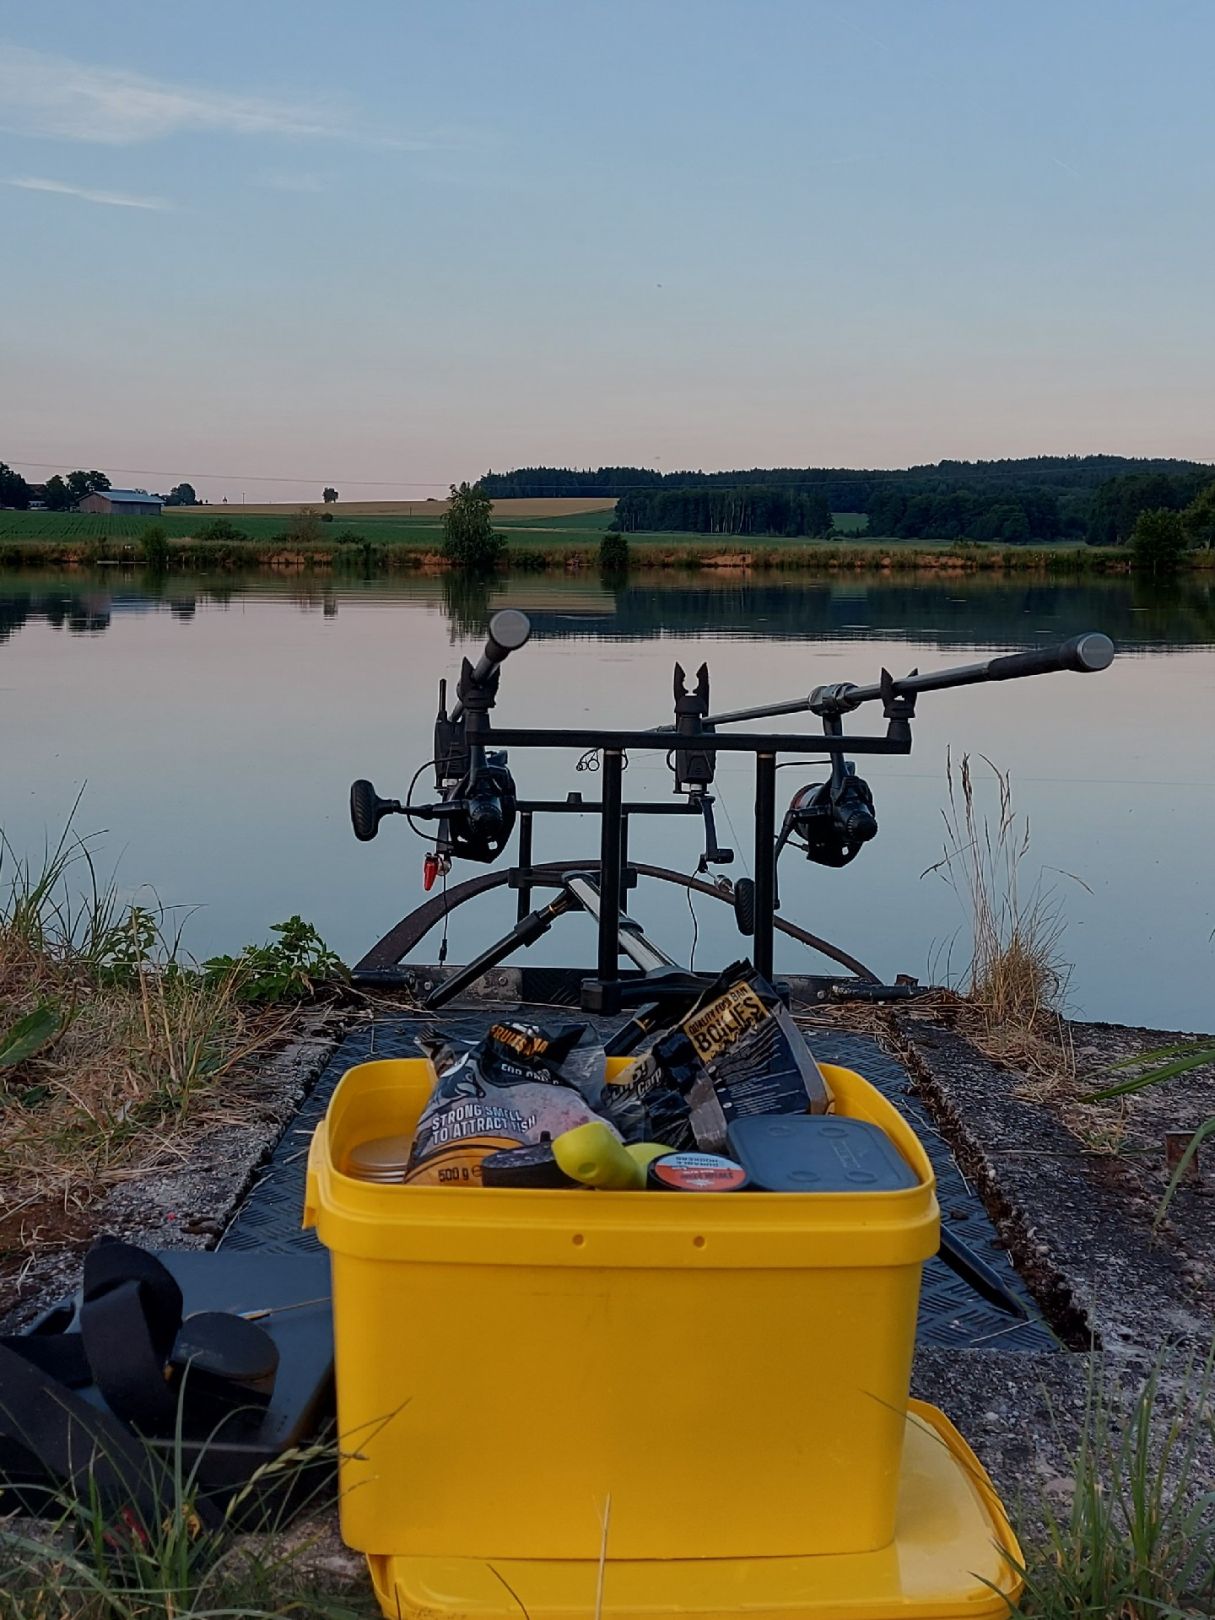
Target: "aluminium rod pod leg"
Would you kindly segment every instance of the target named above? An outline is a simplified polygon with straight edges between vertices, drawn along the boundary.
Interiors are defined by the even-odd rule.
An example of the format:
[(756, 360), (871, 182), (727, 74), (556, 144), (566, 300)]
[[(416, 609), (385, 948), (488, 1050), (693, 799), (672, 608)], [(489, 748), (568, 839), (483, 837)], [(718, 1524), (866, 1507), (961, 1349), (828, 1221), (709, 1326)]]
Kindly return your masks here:
[(439, 985), (427, 995), (422, 1004), (426, 1009), (436, 1009), (454, 999), (485, 973), (502, 962), (518, 948), (528, 947), (549, 930), (556, 919), (578, 906), (577, 898), (567, 891), (562, 891), (551, 902), (520, 920), (508, 933)]
[(627, 912), (629, 837), (629, 811), (622, 807), (621, 824), (621, 881), (618, 904), (622, 920)]

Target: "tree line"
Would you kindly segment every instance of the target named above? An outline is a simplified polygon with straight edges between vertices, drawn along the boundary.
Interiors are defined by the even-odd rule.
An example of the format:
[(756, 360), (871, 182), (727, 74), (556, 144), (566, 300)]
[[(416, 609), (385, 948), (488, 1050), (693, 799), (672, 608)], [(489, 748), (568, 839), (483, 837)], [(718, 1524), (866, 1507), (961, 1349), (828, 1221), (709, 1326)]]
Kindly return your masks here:
[(643, 531), (680, 531), (743, 536), (823, 537), (833, 532), (832, 511), (822, 493), (800, 493), (777, 487), (750, 485), (631, 490), (618, 499), (613, 527), (622, 534)]
[(1199, 488), (1185, 505), (1170, 503), (1139, 507), (1129, 539), (1136, 570), (1155, 575), (1171, 573), (1177, 568), (1185, 551), (1198, 548), (1211, 549), (1215, 544), (1215, 480)]
[[(90, 494), (107, 491), (113, 487), (106, 473), (96, 470), (76, 470), (63, 475), (56, 474), (41, 484), (31, 483), (6, 463), (0, 461), (0, 508), (27, 510), (33, 501), (39, 501), (50, 511), (70, 511)], [(167, 507), (200, 505), (195, 487), (186, 480), (171, 488), (167, 495), (156, 497)], [(339, 500), (338, 489), (326, 485), (321, 496), (326, 505)], [(136, 493), (147, 494), (146, 490), (138, 489)]]
[[(70, 511), (90, 494), (108, 492), (112, 487), (110, 478), (103, 471), (78, 469), (64, 474), (54, 474), (42, 484), (31, 483), (7, 464), (0, 461), (0, 507), (27, 510), (33, 501), (40, 501), (49, 511)], [(165, 504), (177, 504), (171, 495), (165, 499)], [(178, 490), (189, 490), (191, 499), (194, 491), (187, 484)]]
[(491, 498), (620, 497), (635, 489), (668, 489), (757, 485), (823, 495), (832, 511), (869, 512), (878, 493), (895, 490), (905, 495), (945, 495), (960, 491), (977, 492), (995, 498), (1037, 492), (1052, 495), (1061, 502), (1061, 516), (1070, 511), (1087, 518), (1087, 499), (1098, 486), (1115, 477), (1203, 472), (1202, 464), (1174, 459), (1093, 455), (1085, 456), (1048, 456), (972, 461), (948, 460), (901, 469), (868, 469), (816, 467), (743, 469), (710, 473), (688, 470), (663, 473), (655, 469), (620, 466), (578, 469), (537, 466), (485, 474), (479, 483)]
[(1129, 544), (1141, 513), (1156, 509), (1181, 512), (1212, 477), (1212, 467), (1187, 460), (1095, 456), (1021, 458), (971, 462), (951, 460), (900, 470), (781, 468), (711, 473), (631, 468), (565, 469), (539, 466), (485, 475), (480, 486), (490, 497), (616, 496), (618, 529), (745, 534), (820, 535), (831, 532), (823, 512), (863, 512), (869, 535), (912, 540), (977, 540), (1011, 545), (1082, 539), (1093, 545)]
[(1154, 510), (1181, 511), (1192, 503), (1212, 477), (1213, 468), (1199, 467), (1193, 470), (1171, 475), (1160, 473), (1127, 475), (1112, 479), (1095, 491), (1089, 509), (1086, 538), (1089, 544), (1106, 546), (1123, 545), (1131, 539), (1141, 513)]
[(868, 531), (878, 536), (908, 539), (969, 539), (1013, 544), (1048, 541), (1083, 534), (1083, 524), (1076, 514), (1062, 512), (1058, 496), (1041, 490), (999, 489), (987, 495), (971, 489), (957, 489), (939, 493), (908, 493), (894, 487), (878, 492), (868, 509)]

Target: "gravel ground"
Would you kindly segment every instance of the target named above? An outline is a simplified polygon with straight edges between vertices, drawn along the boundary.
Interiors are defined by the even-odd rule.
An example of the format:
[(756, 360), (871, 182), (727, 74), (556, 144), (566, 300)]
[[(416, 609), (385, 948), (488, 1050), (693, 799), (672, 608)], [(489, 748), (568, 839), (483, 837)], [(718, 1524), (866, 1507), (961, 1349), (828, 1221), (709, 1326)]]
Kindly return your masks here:
[[(1154, 1369), (1159, 1369), (1162, 1405), (1193, 1405), (1195, 1374), (1215, 1342), (1215, 1252), (1212, 1247), (1215, 1181), (1210, 1171), (1180, 1195), (1157, 1230), (1153, 1225), (1168, 1178), (1160, 1137), (1181, 1120), (1190, 1131), (1215, 1112), (1215, 1068), (1193, 1071), (1168, 1084), (1117, 1105), (1076, 1105), (1076, 1095), (1113, 1082), (1109, 1065), (1130, 1055), (1188, 1039), (1168, 1032), (1113, 1026), (1075, 1025), (1078, 1082), (1052, 1101), (1030, 1100), (1021, 1076), (990, 1061), (953, 1030), (902, 1015), (894, 1021), (896, 1045), (968, 1176), (977, 1184), (1008, 1249), (1053, 1326), (1073, 1352), (1034, 1357), (989, 1351), (917, 1352), (912, 1390), (946, 1409), (988, 1468), (1028, 1542), (1041, 1529), (1044, 1500), (1066, 1501), (1074, 1452), (1094, 1380), (1100, 1380), (1114, 1424)], [(1104, 1136), (1112, 1114), (1122, 1124), (1121, 1151), (1094, 1153), (1081, 1136), (1099, 1123)], [(1198, 1441), (1197, 1481), (1215, 1479), (1215, 1433), (1209, 1425)]]

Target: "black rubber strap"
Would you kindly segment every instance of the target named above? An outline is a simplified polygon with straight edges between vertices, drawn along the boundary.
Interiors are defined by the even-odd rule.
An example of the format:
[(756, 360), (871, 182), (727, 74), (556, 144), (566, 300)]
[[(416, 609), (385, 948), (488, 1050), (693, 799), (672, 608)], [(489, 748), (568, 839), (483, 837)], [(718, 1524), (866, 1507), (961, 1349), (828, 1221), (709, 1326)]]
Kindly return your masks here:
[[(139, 1436), (169, 1440), (177, 1431), (179, 1411), (183, 1434), (194, 1440), (209, 1437), (226, 1420), (257, 1426), (270, 1399), (278, 1366), (278, 1349), (266, 1331), (236, 1315), (203, 1312), (182, 1323), (182, 1293), (174, 1277), (154, 1256), (130, 1244), (107, 1238), (93, 1247), (85, 1258), (79, 1333), (30, 1334), (0, 1343), (0, 1480), (45, 1481), (35, 1489), (22, 1482), (12, 1487), (28, 1508), (33, 1498), (61, 1503), (66, 1493), (84, 1499), (95, 1488), (107, 1514), (136, 1516), (151, 1525), (162, 1519), (173, 1499), (172, 1482), (157, 1449), (149, 1448)], [(229, 1484), (230, 1461), (211, 1464), (204, 1449), (190, 1467), (200, 1484)], [(75, 1396), (71, 1390), (93, 1383), (105, 1406)], [(196, 1504), (205, 1524), (217, 1522), (216, 1513), (203, 1502)]]
[(23, 1359), (68, 1388), (84, 1388), (93, 1381), (80, 1333), (26, 1334), (0, 1337), (0, 1347)]
[(158, 1319), (154, 1290), (146, 1283), (132, 1279), (109, 1287), (81, 1305), (81, 1333), (94, 1381), (114, 1415), (147, 1435), (170, 1435), (174, 1431), (178, 1403), (177, 1392), (167, 1364), (173, 1337), (166, 1343)]
[[(165, 1516), (164, 1478), (147, 1449), (110, 1416), (72, 1392), (22, 1356), (0, 1346), (0, 1477), (42, 1480), (40, 1485), (13, 1488), (28, 1511), (45, 1512), (52, 1504), (62, 1504), (65, 1493), (86, 1503), (92, 1491), (105, 1515), (115, 1521), (132, 1516), (143, 1526), (156, 1526)], [(207, 1523), (213, 1520), (212, 1509), (199, 1509)]]
[(114, 1287), (133, 1281), (142, 1284), (149, 1333), (156, 1352), (166, 1359), (182, 1320), (184, 1305), (182, 1293), (177, 1281), (162, 1263), (144, 1249), (109, 1236), (102, 1236), (88, 1252), (84, 1260), (82, 1294), (85, 1305)]

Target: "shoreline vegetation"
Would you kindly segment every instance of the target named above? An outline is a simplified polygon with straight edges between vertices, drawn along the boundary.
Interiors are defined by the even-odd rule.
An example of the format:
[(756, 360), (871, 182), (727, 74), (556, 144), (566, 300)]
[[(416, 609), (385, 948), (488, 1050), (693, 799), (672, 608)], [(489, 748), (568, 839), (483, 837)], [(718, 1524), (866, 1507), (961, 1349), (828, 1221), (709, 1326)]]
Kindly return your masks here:
[(183, 569), (387, 573), (599, 571), (620, 578), (630, 571), (661, 570), (821, 574), (843, 571), (1160, 576), (1215, 568), (1215, 481), (1210, 464), (1091, 456), (968, 463), (955, 462), (884, 472), (813, 468), (663, 474), (645, 468), (521, 469), (451, 486), (448, 500), (343, 502), (336, 487), (324, 486), (321, 505), (199, 504), (189, 483), (139, 506), (141, 492), (113, 491), (117, 512), (81, 508), (104, 506), (110, 479), (103, 473), (78, 471), (35, 487), (0, 462), (0, 566), (141, 566), (161, 575)]
[(269, 941), (200, 962), (187, 955), (181, 941), (189, 913), (162, 906), (148, 889), (127, 899), (115, 873), (103, 878), (97, 865), (98, 837), (73, 831), (79, 798), (61, 834), (32, 857), (18, 851), (0, 830), (0, 1317), (18, 1305), (22, 1279), (62, 1248), (81, 1250), (105, 1227), (101, 1212), (110, 1193), (175, 1160), (207, 1131), (257, 1118), (262, 1059), (294, 1034), (301, 1008), (342, 1000), (348, 971), (311, 926), (296, 916), (271, 928)]
[[(954, 543), (931, 547), (903, 542), (860, 546), (824, 542), (794, 547), (673, 545), (644, 539), (631, 543), (628, 572), (666, 571), (800, 574), (809, 576), (846, 571), (955, 574), (992, 573), (1129, 576), (1139, 571), (1124, 551), (1062, 546), (1010, 548), (994, 545)], [(291, 573), (296, 572), (445, 574), (459, 571), (437, 549), (410, 545), (373, 546), (369, 552), (253, 541), (216, 545), (203, 542), (169, 546), (162, 571)], [(149, 566), (133, 546), (119, 552), (95, 546), (69, 547), (50, 542), (0, 543), (0, 567), (15, 569), (52, 567), (85, 572), (101, 567), (138, 571)], [(510, 545), (501, 572), (598, 572), (598, 548), (573, 545), (532, 549)], [(1215, 551), (1186, 556), (1175, 570), (1183, 575), (1215, 572)]]
[[(524, 468), (450, 485), (450, 499), (343, 502), (333, 485), (323, 486), (320, 505), (198, 504), (194, 486), (183, 482), (163, 497), (113, 489), (105, 472), (78, 470), (36, 486), (0, 461), (0, 567), (140, 565), (162, 575), (180, 569), (394, 572), (599, 571), (617, 576), (646, 569), (821, 574), (844, 570), (1159, 576), (1215, 568), (1215, 466), (1191, 461), (1090, 455), (941, 463), (893, 470), (789, 468), (663, 473), (647, 468)], [(106, 511), (107, 491), (118, 511)]]
[[(291, 518), (210, 516), (192, 532), (178, 516), (162, 523), (140, 518), (59, 518), (52, 523), (46, 514), (0, 513), (0, 567), (217, 572), (238, 571), (444, 574), (458, 570), (443, 554), (443, 530), (438, 522), (365, 518), (326, 525), (308, 513)], [(1014, 545), (972, 541), (914, 541), (877, 537), (784, 540), (636, 532), (628, 535), (628, 570), (800, 574), (840, 572), (1012, 573), (1127, 576), (1140, 572), (1129, 547), (1097, 547), (1081, 544)], [(540, 522), (525, 526), (518, 522), (499, 525), (507, 541), (499, 567), (508, 572), (598, 572), (606, 527)], [(1215, 571), (1215, 549), (1184, 552), (1176, 564), (1182, 574)]]

